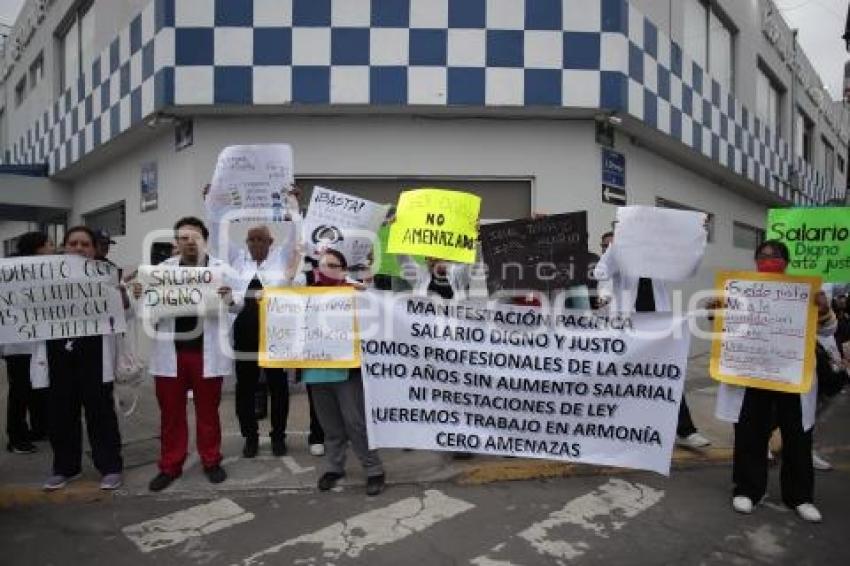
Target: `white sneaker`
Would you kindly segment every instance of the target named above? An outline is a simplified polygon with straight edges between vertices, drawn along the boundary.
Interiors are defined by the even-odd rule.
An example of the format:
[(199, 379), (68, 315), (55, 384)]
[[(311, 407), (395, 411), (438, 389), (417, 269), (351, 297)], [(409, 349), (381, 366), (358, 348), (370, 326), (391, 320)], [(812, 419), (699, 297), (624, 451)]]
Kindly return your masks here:
[(818, 509), (812, 503), (805, 503), (796, 507), (797, 514), (805, 521), (813, 523), (820, 523), (822, 520), (822, 516)]
[(310, 444), (309, 448), (309, 452), (312, 456), (319, 457), (324, 456), (325, 450), (324, 444)]
[(746, 514), (752, 514), (754, 507), (753, 503), (751, 499), (745, 496), (734, 496), (732, 502), (732, 506), (735, 511), (739, 513)]
[(692, 448), (694, 449), (708, 447), (712, 443), (707, 439), (698, 432), (694, 432), (686, 437), (676, 437), (676, 445), (688, 448)]
[(822, 458), (817, 453), (813, 451), (812, 454), (813, 469), (821, 471), (828, 471), (833, 469), (831, 463)]

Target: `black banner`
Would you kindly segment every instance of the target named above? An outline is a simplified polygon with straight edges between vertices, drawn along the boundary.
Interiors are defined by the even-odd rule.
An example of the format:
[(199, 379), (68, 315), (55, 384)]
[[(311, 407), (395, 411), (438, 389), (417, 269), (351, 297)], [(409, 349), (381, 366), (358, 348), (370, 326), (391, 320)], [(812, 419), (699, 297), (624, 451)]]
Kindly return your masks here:
[(480, 237), (484, 262), (487, 267), (488, 290), (492, 293), (502, 290), (532, 290), (548, 292), (588, 283), (588, 271), (599, 258), (588, 251), (587, 212), (581, 211), (543, 217), (535, 219), (525, 219), (480, 226)]

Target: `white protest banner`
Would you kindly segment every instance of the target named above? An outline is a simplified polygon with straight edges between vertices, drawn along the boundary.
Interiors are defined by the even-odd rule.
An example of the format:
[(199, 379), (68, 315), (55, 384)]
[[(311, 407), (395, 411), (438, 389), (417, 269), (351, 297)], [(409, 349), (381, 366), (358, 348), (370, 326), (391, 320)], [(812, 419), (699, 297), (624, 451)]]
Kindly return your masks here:
[(726, 308), (717, 311), (710, 367), (711, 376), (719, 381), (743, 386), (794, 393), (804, 393), (810, 390), (815, 366), (817, 310), (812, 301), (821, 284), (820, 277), (786, 275), (750, 272), (719, 272), (716, 277), (716, 289)]
[(260, 302), (260, 321), (259, 366), (264, 367), (307, 368), (347, 368), (360, 366), (360, 346), (357, 323), (354, 289), (350, 287), (303, 287), (299, 288), (278, 288), (266, 290)]
[(218, 290), (224, 283), (224, 274), (222, 268), (206, 267), (194, 267), (163, 264), (153, 266), (149, 265), (140, 266), (138, 272), (138, 280), (143, 286), (143, 295), (137, 304), (141, 317), (153, 320), (183, 316), (203, 316), (217, 312), (222, 304)]
[(206, 198), (207, 218), (212, 222), (219, 222), (229, 211), (245, 209), (266, 209), (274, 211), (281, 218), (285, 213), (285, 189), (294, 183), (294, 178), (292, 149), (288, 144), (266, 144), (264, 145), (240, 145), (227, 147), (219, 154), (209, 193)]
[(449, 450), (628, 467), (668, 474), (686, 368), (689, 340), (686, 321), (664, 312), (609, 316), (582, 311), (549, 311), (481, 302), (449, 303), (438, 299), (370, 292), (359, 296), (367, 429), (371, 448), (404, 447), (432, 450)]
[(706, 213), (642, 206), (618, 207), (613, 249), (617, 266), (624, 275), (635, 277), (645, 277), (669, 281), (682, 281), (691, 278), (696, 272), (701, 262), (707, 242), (707, 233), (704, 226)]
[(117, 269), (110, 263), (87, 259), (74, 255), (53, 255), (0, 259), (0, 343), (15, 343), (118, 333), (125, 332), (126, 326), (122, 297), (117, 287), (118, 281)]
[(315, 257), (324, 248), (331, 248), (343, 254), (350, 266), (366, 265), (373, 245), (377, 240), (377, 233), (386, 217), (388, 206), (378, 204), (368, 200), (316, 186), (313, 190), (303, 225), (303, 234), (308, 256)]

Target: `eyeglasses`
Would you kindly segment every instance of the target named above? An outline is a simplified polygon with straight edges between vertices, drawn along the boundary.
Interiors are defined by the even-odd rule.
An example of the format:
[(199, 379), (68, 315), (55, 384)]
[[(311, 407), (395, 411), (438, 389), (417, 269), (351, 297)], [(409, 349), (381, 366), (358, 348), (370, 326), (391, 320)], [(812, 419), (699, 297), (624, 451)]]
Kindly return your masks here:
[(342, 269), (344, 268), (341, 264), (335, 263), (325, 263), (326, 267), (330, 269)]

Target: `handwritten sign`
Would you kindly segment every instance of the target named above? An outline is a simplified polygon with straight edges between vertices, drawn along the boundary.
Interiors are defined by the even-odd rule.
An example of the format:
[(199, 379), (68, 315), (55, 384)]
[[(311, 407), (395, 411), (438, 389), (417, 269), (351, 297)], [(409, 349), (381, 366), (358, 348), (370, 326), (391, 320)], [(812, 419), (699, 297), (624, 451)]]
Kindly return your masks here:
[(270, 144), (266, 145), (240, 145), (226, 147), (219, 155), (211, 184), (210, 191), (206, 198), (207, 218), (212, 222), (219, 222), (229, 211), (245, 209), (267, 209), (277, 212), (278, 216), (283, 217), (285, 213), (285, 197), (284, 190), (294, 182), (292, 148), (286, 144)]
[(767, 238), (784, 242), (789, 250), (792, 259), (787, 273), (795, 275), (807, 275), (820, 276), (826, 282), (844, 283), (850, 281), (850, 207), (827, 207), (823, 208), (806, 208), (770, 209), (768, 215)]
[(378, 204), (368, 200), (317, 186), (314, 188), (303, 224), (303, 233), (308, 255), (317, 257), (321, 250), (328, 248), (336, 250), (344, 255), (350, 267), (366, 265), (377, 237), (377, 233), (386, 217), (388, 206)]
[(140, 266), (138, 272), (138, 281), (143, 285), (143, 295), (137, 304), (141, 315), (152, 320), (182, 316), (203, 316), (217, 312), (222, 305), (218, 290), (223, 284), (224, 275), (221, 268), (199, 267), (160, 264), (155, 266)]
[(0, 259), (0, 344), (28, 342), (63, 338), (120, 333), (126, 330), (124, 311), (121, 295), (117, 288), (118, 280), (117, 269), (109, 263), (86, 259), (73, 255), (55, 255)]
[(583, 211), (533, 219), (527, 219), (484, 225), (479, 229), (484, 262), (487, 266), (487, 286), (491, 294), (501, 290), (536, 290), (547, 291), (564, 288), (587, 282), (590, 265), (595, 257), (588, 252), (587, 213)]
[(819, 278), (745, 272), (721, 272), (716, 275), (717, 292), (724, 297), (725, 311), (720, 310), (715, 320), (715, 337), (712, 344), (710, 372), (715, 380), (738, 385), (787, 392), (804, 393), (810, 389), (814, 366), (817, 314), (813, 299), (820, 286)]
[(676, 433), (677, 415), (687, 369), (689, 337), (685, 320), (668, 313), (644, 313), (611, 317), (590, 312), (522, 308), (478, 301), (450, 304), (429, 298), (367, 292), (360, 299), (362, 328), (377, 327), (379, 332), (363, 336), (363, 378), (369, 446), (376, 448), (389, 447), (447, 450), (640, 468), (668, 474)]
[(634, 277), (643, 277), (671, 281), (683, 281), (693, 276), (701, 263), (707, 241), (707, 233), (704, 227), (706, 213), (642, 206), (618, 207), (613, 250), (617, 264), (623, 274)]
[(263, 367), (308, 368), (348, 368), (360, 366), (360, 346), (356, 313), (355, 290), (349, 287), (309, 287), (305, 288), (278, 288), (266, 290), (260, 304), (260, 342), (259, 365)]
[(464, 263), (473, 263), (475, 259), (475, 243), (477, 236), (476, 226), (480, 212), (481, 198), (475, 195), (458, 191), (430, 188), (401, 192), (396, 213), (396, 219), (390, 230), (388, 248), (389, 253), (417, 255), (442, 259)]

